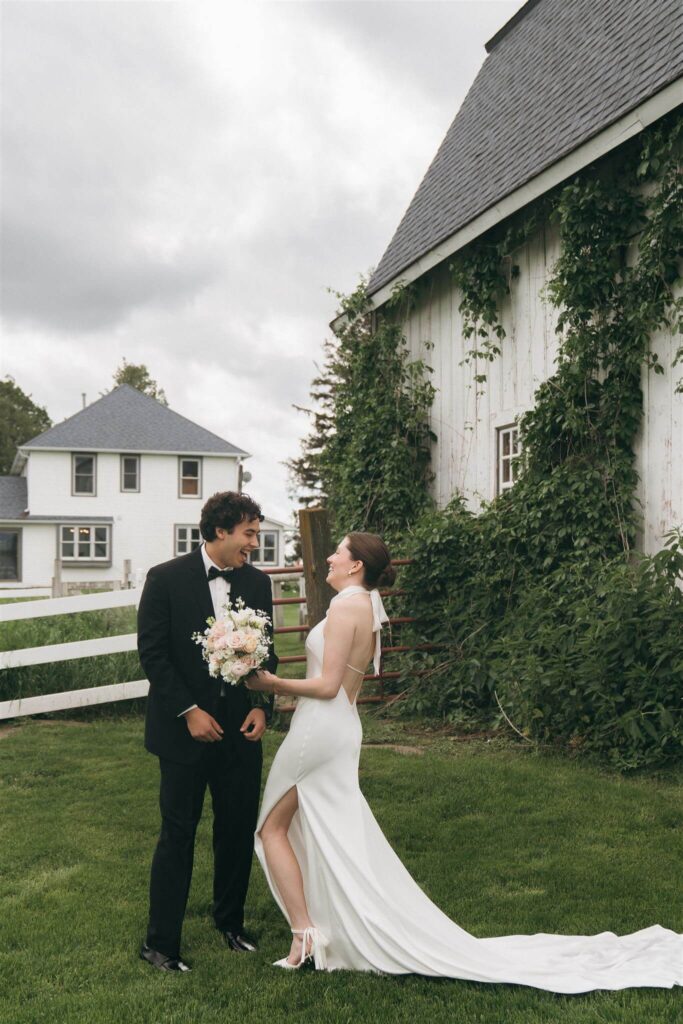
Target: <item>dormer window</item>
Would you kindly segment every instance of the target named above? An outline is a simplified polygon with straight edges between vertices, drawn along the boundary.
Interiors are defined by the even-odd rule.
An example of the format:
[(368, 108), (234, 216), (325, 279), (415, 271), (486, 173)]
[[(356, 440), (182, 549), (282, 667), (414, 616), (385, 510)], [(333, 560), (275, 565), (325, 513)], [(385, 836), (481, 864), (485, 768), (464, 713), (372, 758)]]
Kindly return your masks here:
[(73, 453), (72, 458), (72, 495), (92, 496), (96, 495), (96, 455), (79, 454)]
[(140, 492), (140, 455), (121, 455), (121, 492)]
[(194, 498), (201, 497), (201, 476), (202, 460), (198, 458), (189, 458), (181, 457), (179, 460), (179, 496)]

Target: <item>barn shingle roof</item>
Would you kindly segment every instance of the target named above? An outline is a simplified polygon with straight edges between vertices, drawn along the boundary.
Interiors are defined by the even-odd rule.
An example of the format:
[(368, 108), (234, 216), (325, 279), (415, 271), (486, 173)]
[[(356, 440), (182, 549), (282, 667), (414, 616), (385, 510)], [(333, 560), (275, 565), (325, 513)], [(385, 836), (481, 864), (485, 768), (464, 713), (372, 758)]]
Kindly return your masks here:
[(683, 75), (683, 3), (679, 0), (530, 0), (488, 44), (489, 53), (369, 283), (371, 294), (398, 277), (406, 268), (486, 210)]
[(247, 453), (134, 388), (124, 383), (74, 415), (20, 446), (22, 450), (45, 449), (176, 452), (198, 454), (246, 455)]

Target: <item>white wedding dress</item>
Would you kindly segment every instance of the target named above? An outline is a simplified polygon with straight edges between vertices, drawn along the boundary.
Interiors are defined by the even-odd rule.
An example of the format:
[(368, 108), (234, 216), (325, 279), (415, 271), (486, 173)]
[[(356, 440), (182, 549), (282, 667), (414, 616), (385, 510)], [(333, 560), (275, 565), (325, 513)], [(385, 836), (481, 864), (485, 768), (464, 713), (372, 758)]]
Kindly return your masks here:
[[(254, 845), (274, 897), (287, 919), (287, 912), (268, 868), (258, 832), (272, 809), (293, 786), (297, 787), (299, 807), (290, 825), (289, 838), (301, 868), (310, 918), (329, 941), (325, 953), (316, 960), (317, 967), (440, 977), (486, 982), (521, 984), (558, 993), (579, 993), (597, 989), (617, 990), (632, 987), (670, 987), (683, 984), (683, 936), (656, 925), (621, 938), (610, 932), (589, 936), (546, 934), (477, 938), (460, 928), (433, 904), (408, 873), (383, 834), (359, 788), (358, 770), (363, 732), (357, 710), (342, 686), (334, 700), (300, 698), (288, 734), (276, 754), (266, 785)], [(306, 641), (308, 678), (321, 675), (325, 621), (313, 628)], [(378, 659), (380, 619), (384, 611), (377, 591), (372, 592)], [(366, 590), (352, 585), (337, 595), (335, 601)]]

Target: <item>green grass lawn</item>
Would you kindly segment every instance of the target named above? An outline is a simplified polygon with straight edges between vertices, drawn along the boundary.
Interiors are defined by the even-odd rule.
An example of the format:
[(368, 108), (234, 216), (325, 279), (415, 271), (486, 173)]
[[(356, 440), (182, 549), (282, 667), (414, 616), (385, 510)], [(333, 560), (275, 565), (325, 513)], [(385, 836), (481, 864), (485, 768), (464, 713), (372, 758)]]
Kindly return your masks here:
[[(349, 973), (283, 973), (269, 965), (288, 948), (288, 931), (255, 863), (248, 906), (248, 927), (260, 938), (261, 952), (253, 956), (230, 954), (210, 921), (210, 812), (205, 815), (198, 837), (195, 873), (184, 931), (183, 950), (196, 969), (188, 976), (160, 975), (136, 958), (145, 927), (148, 873), (158, 827), (156, 762), (142, 747), (142, 719), (131, 716), (114, 720), (25, 722), (9, 727), (0, 739), (0, 1020), (5, 1024), (90, 1024), (132, 1022), (180, 1024), (228, 1024), (232, 1022), (409, 1022), (509, 1024), (627, 1022), (631, 1024), (679, 1024), (683, 1018), (683, 991), (642, 990), (568, 997), (518, 987)], [(679, 877), (683, 854), (683, 775), (625, 780), (585, 765), (500, 742), (464, 741), (364, 714), (367, 742), (361, 762), (363, 789), (391, 842), (426, 892), (459, 923), (479, 936), (544, 930), (568, 932), (631, 931), (657, 922), (683, 932)], [(282, 737), (272, 732), (266, 741), (267, 765)]]

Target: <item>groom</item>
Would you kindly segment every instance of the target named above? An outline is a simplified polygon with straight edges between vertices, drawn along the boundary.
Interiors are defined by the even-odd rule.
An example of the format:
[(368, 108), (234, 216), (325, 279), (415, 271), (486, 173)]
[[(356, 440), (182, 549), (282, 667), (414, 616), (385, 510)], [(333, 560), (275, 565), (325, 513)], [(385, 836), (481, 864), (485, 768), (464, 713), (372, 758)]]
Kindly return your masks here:
[[(229, 948), (241, 952), (255, 951), (256, 946), (243, 932), (244, 906), (252, 860), (262, 765), (261, 739), (273, 707), (252, 707), (252, 694), (243, 686), (229, 686), (210, 676), (200, 648), (191, 638), (192, 632), (205, 630), (208, 616), (218, 616), (228, 596), (233, 604), (240, 596), (248, 607), (264, 611), (272, 619), (272, 595), (269, 577), (249, 564), (249, 554), (259, 547), (261, 508), (245, 494), (228, 491), (212, 495), (201, 511), (200, 530), (205, 543), (193, 552), (149, 569), (141, 599), (138, 617), (138, 652), (150, 685), (145, 724), (145, 747), (159, 758), (161, 829), (152, 864), (148, 931), (140, 956), (154, 967), (167, 971), (189, 971), (180, 954), (180, 937), (191, 880), (195, 836), (207, 785), (212, 797), (214, 870), (213, 917)], [(275, 672), (278, 659), (273, 652), (264, 666)]]

